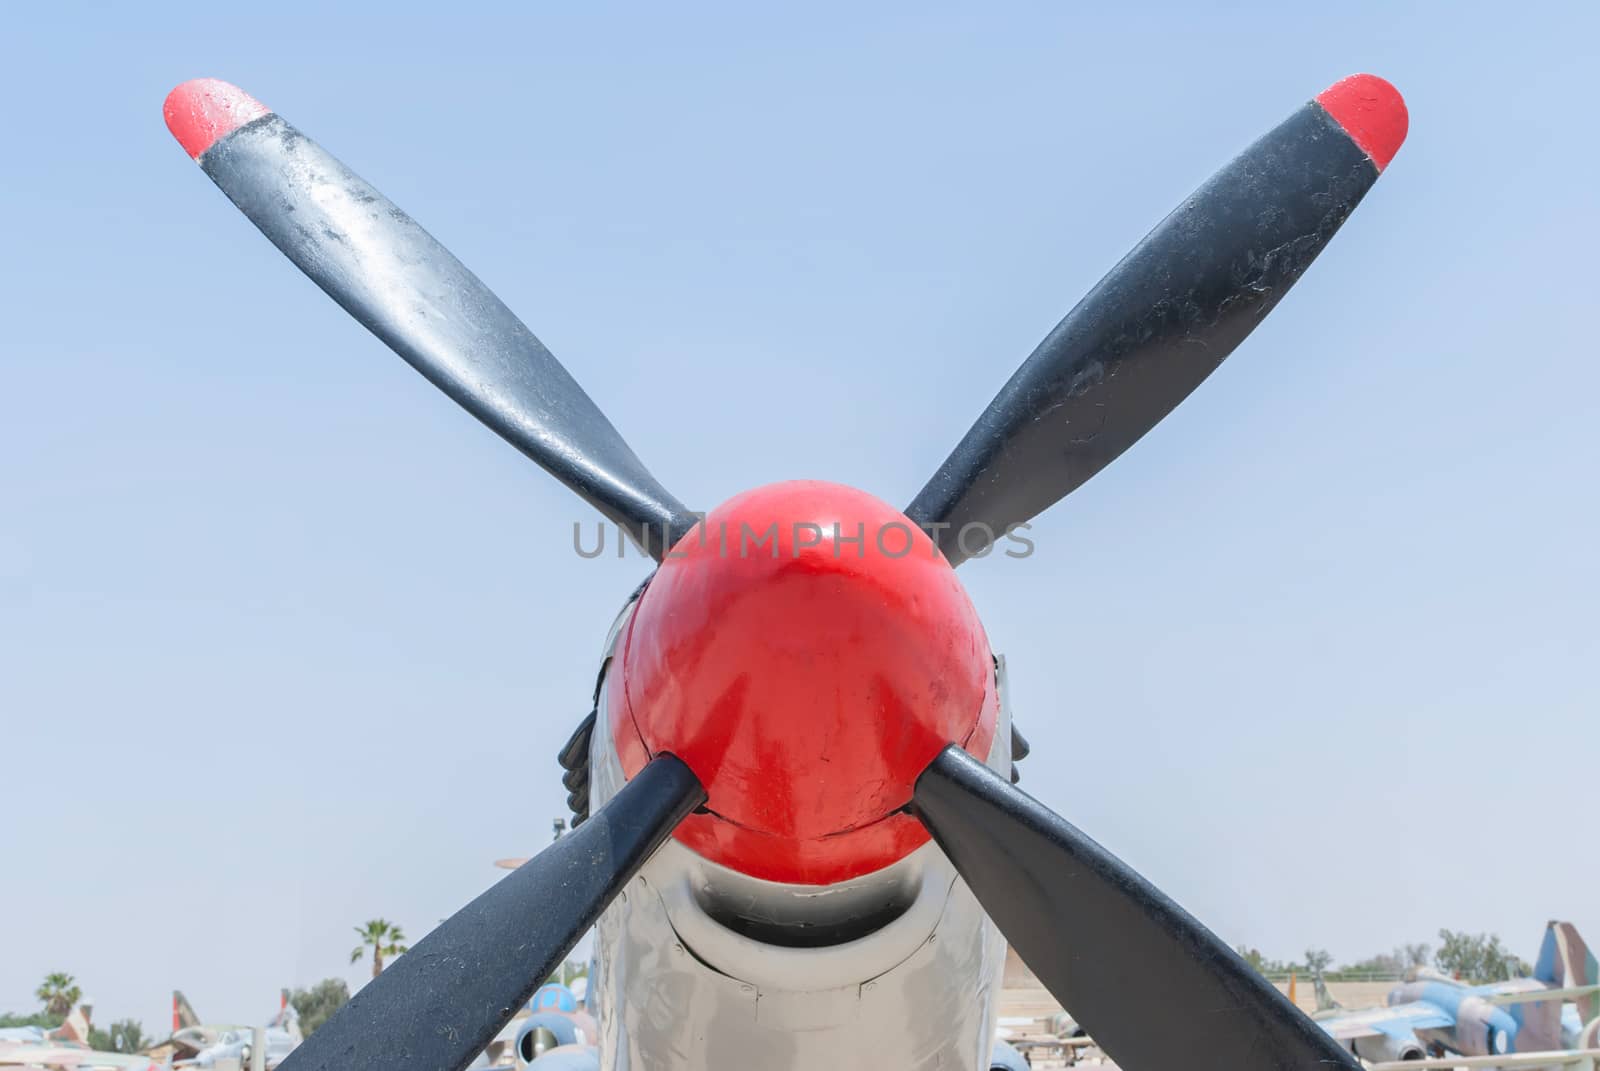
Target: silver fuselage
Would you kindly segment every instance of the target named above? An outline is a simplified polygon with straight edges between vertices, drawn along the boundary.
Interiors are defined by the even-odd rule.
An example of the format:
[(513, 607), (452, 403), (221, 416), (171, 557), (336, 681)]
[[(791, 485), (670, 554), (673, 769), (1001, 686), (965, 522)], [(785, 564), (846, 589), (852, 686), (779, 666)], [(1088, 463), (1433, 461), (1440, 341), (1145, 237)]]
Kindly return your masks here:
[[(693, 1069), (700, 1071), (847, 1071), (988, 1069), (993, 1048), (997, 997), (1006, 949), (1000, 934), (939, 848), (930, 842), (884, 870), (832, 886), (791, 885), (753, 879), (710, 861), (670, 838), (600, 919), (588, 1001), (600, 1024), (600, 1065), (606, 1071)], [(590, 758), (591, 807), (598, 808), (624, 784), (602, 686)], [(1002, 662), (997, 672), (1001, 711), (988, 763), (996, 771), (1010, 773), (1010, 717)]]

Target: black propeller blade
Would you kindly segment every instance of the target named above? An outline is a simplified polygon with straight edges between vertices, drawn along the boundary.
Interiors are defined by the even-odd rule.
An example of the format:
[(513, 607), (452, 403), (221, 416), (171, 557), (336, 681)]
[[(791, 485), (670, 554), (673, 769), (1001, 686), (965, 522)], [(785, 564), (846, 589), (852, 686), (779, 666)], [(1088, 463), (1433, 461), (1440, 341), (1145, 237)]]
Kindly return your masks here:
[(702, 786), (686, 765), (668, 753), (651, 762), (581, 827), (558, 840), (448, 919), (378, 976), (285, 1059), (282, 1071), (458, 1071), (474, 1060), (544, 981), (679, 822), (706, 799)]
[(481, 281), (398, 207), (298, 130), (232, 85), (200, 79), (175, 89), (165, 105), (168, 126), (228, 197), (293, 262), (353, 316), (454, 400), (622, 527), (659, 560), (667, 548), (694, 525), (695, 517), (656, 481), (585, 392), (533, 334)]
[[(1304, 1071), (1317, 1067), (1358, 1069), (1353, 1058), (1205, 927), (1130, 868), (1058, 816), (952, 744), (936, 758), (915, 784), (913, 808), (1003, 933), (1051, 993), (1121, 1067), (1149, 1071), (1202, 1065), (1236, 1071)], [(1149, 1009), (1162, 1009), (1163, 1022), (1152, 1021)]]
[(1397, 92), (1383, 80), (1361, 74), (1338, 84), (1299, 110), (1216, 174), (1161, 223), (1070, 311), (1011, 378), (905, 512), (930, 532), (953, 565), (982, 553), (1008, 527), (1025, 523), (1096, 474), (1159, 422), (1215, 369), (1283, 297), (1366, 193), (1405, 135), (1405, 108)]

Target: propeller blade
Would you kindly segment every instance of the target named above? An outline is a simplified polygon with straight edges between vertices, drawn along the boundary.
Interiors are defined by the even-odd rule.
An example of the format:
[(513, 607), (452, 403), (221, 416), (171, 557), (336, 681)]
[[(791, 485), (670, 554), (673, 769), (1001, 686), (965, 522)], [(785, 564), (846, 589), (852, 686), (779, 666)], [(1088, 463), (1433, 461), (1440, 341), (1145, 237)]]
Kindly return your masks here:
[(1336, 84), (1279, 125), (1217, 173), (1160, 224), (1073, 308), (1019, 368), (905, 512), (931, 534), (952, 564), (984, 554), (997, 536), (1030, 520), (1100, 471), (1160, 421), (1219, 365), (1289, 290), (1370, 188), (1405, 136), (1408, 115), (1401, 97), (1386, 81), (1359, 74)]
[[(1161, 1071), (1200, 1063), (1233, 1071), (1302, 1071), (1314, 1067), (1358, 1069), (1353, 1057), (1206, 928), (1129, 867), (1057, 815), (953, 745), (924, 770), (914, 788), (913, 808), (1019, 955), (1058, 1000), (1120, 1067), (1135, 1071)], [(1156, 1028), (1150, 1009), (1161, 1009), (1173, 1028)]]
[(695, 517), (656, 481), (586, 393), (525, 325), (486, 286), (404, 212), (314, 142), (238, 88), (211, 78), (179, 85), (167, 98), (164, 110), (168, 128), (226, 195), (285, 255), (349, 313), (454, 400), (628, 532), (657, 559), (695, 523)]
[(700, 783), (686, 765), (668, 753), (653, 759), (586, 823), (555, 842), (440, 925), (360, 991), (328, 1021), (286, 1057), (281, 1071), (460, 1071), (476, 1058), (545, 980), (680, 821), (706, 799)]

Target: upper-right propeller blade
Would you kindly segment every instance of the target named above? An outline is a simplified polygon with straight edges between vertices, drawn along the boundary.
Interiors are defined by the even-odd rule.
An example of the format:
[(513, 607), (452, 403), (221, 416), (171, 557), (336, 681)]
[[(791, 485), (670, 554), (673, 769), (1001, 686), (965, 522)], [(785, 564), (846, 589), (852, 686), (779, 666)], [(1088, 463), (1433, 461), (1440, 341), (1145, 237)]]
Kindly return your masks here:
[[(1160, 1071), (1198, 1065), (1241, 1071), (1307, 1071), (1312, 1068), (1358, 1069), (1355, 1059), (1205, 927), (1130, 868), (1058, 816), (953, 745), (940, 754), (915, 783), (914, 810), (1023, 960), (1095, 1041), (1126, 1071)], [(1162, 1008), (1176, 1028), (1153, 1028), (1150, 1008)]]
[(1331, 86), (1224, 167), (1151, 232), (1065, 317), (1015, 373), (905, 512), (929, 531), (952, 564), (980, 555), (1007, 528), (1027, 522), (1098, 472), (1160, 421), (1232, 352), (1302, 274), (1375, 181), (1405, 138), (1409, 118), (1401, 96), (1388, 82), (1371, 75), (1355, 75)]

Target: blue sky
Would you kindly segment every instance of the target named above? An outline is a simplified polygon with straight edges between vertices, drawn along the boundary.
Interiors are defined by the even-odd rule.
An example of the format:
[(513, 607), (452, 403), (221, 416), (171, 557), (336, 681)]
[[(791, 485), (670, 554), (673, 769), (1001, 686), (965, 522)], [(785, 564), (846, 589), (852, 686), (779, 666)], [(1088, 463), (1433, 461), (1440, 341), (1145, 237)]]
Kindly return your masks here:
[(1530, 957), (1546, 917), (1571, 917), (1600, 941), (1593, 839), (1597, 631), (1595, 362), (1592, 6), (1231, 6), (1222, 13), (1054, 5), (722, 7), (376, 8), (362, 15), (283, 5), (12, 10), (0, 89), (7, 138), (0, 411), (0, 699), (7, 759), (0, 1009), (25, 1009), (46, 970), (74, 971), (106, 1017), (164, 1027), (174, 985), (212, 1019), (264, 1017), (280, 987), (346, 974), (355, 923), (382, 914), (418, 935), (495, 879), (490, 860), (542, 846), (563, 799), (552, 754), (586, 707), (603, 632), (643, 565), (573, 555), (571, 525), (592, 516), (559, 485), (462, 414), (323, 297), (239, 216), (167, 136), (159, 111), (168, 88), (199, 74), (235, 80), (319, 140), (417, 217), (529, 321), (678, 497), (702, 507), (775, 478), (832, 478), (904, 505), (1030, 348), (1130, 245), (1228, 157), (1339, 76), (1366, 69), (1395, 81), (1411, 105), (1411, 139), (1354, 218), (1274, 315), (1191, 400), (1114, 466), (1037, 522), (1034, 557), (971, 562), (961, 573), (1011, 669), (1018, 722), (1035, 744), (1023, 785), (1129, 860), (1227, 938), (1288, 958), (1315, 944), (1352, 959), (1450, 927), (1494, 931)]

